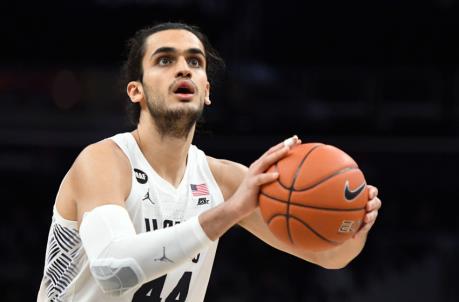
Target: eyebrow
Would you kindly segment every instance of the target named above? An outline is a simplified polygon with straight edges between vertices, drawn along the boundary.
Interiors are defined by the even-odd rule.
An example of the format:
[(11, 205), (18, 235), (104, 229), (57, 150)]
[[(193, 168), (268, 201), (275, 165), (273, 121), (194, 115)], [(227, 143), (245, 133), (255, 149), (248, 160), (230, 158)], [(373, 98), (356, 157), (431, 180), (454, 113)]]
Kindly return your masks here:
[[(178, 52), (176, 48), (172, 47), (160, 47), (152, 54), (150, 58), (151, 58), (158, 54), (163, 53), (176, 53)], [(205, 58), (206, 57), (204, 53), (201, 49), (197, 48), (190, 48), (186, 50), (185, 49), (185, 53), (190, 54), (197, 54), (201, 55)]]

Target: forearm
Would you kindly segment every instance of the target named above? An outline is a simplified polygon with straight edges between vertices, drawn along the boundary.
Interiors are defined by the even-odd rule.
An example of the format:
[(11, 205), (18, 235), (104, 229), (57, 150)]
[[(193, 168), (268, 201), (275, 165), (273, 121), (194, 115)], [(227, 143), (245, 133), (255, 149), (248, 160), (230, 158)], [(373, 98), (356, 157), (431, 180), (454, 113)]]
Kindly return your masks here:
[(332, 269), (338, 269), (343, 268), (357, 256), (358, 256), (363, 249), (367, 237), (367, 233), (360, 233), (355, 237), (348, 240), (342, 244), (332, 249), (318, 253), (317, 258), (317, 264), (325, 268)]
[(85, 251), (89, 260), (92, 275), (104, 293), (118, 296), (140, 284), (156, 278), (174, 269), (187, 261), (191, 261), (194, 256), (211, 242), (203, 230), (196, 216), (182, 223), (172, 227), (151, 232), (136, 234), (135, 230), (127, 212), (123, 207), (115, 205), (104, 205), (96, 208), (85, 214), (80, 229), (80, 234)]
[(210, 240), (215, 240), (222, 236), (226, 231), (239, 222), (242, 218), (242, 216), (234, 205), (231, 200), (231, 199), (210, 210), (203, 213), (199, 216), (199, 221), (204, 231)]

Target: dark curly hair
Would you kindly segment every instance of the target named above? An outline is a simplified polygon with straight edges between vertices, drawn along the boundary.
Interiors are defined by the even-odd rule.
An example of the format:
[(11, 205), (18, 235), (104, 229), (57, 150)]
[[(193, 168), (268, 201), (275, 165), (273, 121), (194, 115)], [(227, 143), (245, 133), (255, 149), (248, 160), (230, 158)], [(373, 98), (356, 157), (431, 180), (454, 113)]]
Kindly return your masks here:
[[(143, 82), (143, 75), (142, 60), (145, 54), (145, 40), (151, 35), (157, 32), (173, 29), (179, 29), (186, 30), (194, 34), (201, 42), (203, 44), (206, 57), (206, 70), (210, 84), (213, 84), (214, 77), (225, 68), (224, 61), (210, 43), (210, 42), (206, 35), (202, 33), (198, 27), (176, 22), (167, 22), (165, 23), (160, 23), (151, 27), (144, 28), (136, 32), (133, 37), (127, 41), (127, 58), (122, 67), (121, 85), (124, 89), (130, 81), (138, 81)], [(130, 122), (135, 126), (138, 124), (140, 116), (140, 104), (129, 101), (127, 104), (127, 111)]]

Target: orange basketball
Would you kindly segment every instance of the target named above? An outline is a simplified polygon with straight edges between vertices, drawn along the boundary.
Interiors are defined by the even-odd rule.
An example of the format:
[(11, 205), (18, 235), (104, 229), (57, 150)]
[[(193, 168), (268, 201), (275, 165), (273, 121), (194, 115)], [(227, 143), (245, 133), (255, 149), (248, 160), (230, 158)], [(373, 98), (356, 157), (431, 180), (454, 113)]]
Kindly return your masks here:
[(360, 228), (365, 212), (365, 206), (368, 200), (368, 191), (364, 176), (355, 161), (347, 154), (334, 146), (317, 143), (310, 143), (296, 146), (289, 151), (288, 155), (269, 168), (269, 172), (279, 171), (279, 177), (276, 181), (261, 187), (259, 198), (259, 205), (263, 217), (273, 234), (282, 241), (291, 245), (305, 250), (316, 251), (325, 250), (339, 245), (349, 239)]

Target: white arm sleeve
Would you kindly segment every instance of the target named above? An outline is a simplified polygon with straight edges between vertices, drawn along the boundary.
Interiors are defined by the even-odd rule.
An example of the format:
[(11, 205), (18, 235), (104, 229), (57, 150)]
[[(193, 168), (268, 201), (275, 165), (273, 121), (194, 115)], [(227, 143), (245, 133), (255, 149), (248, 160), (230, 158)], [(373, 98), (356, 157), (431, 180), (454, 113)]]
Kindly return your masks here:
[(84, 214), (79, 230), (82, 243), (90, 263), (90, 269), (92, 274), (105, 294), (120, 295), (136, 286), (161, 276), (189, 260), (211, 242), (205, 233), (200, 224), (197, 216), (175, 226), (151, 232), (136, 234), (133, 224), (125, 208), (118, 205), (104, 205), (95, 208), (91, 211)]

